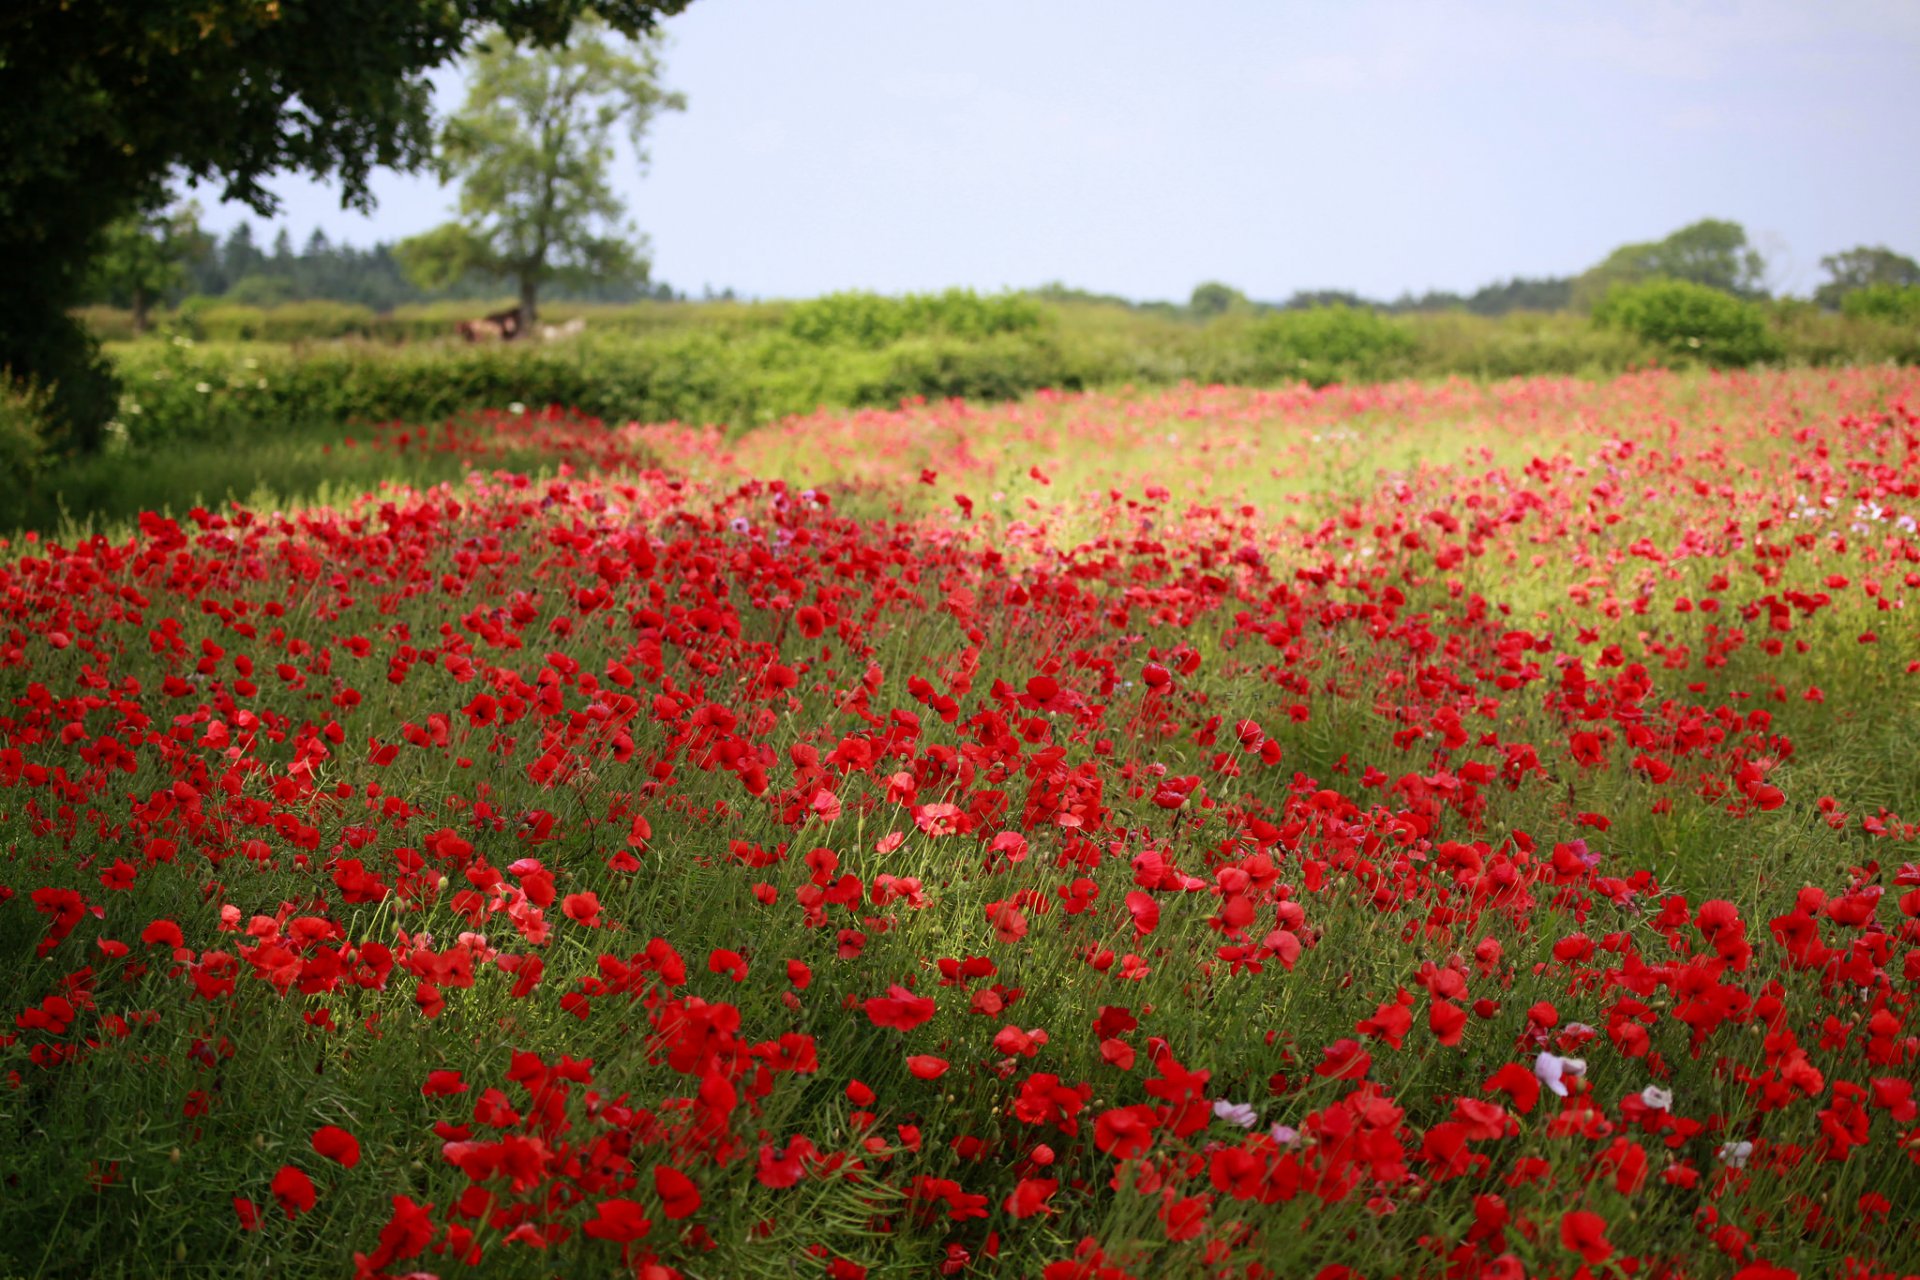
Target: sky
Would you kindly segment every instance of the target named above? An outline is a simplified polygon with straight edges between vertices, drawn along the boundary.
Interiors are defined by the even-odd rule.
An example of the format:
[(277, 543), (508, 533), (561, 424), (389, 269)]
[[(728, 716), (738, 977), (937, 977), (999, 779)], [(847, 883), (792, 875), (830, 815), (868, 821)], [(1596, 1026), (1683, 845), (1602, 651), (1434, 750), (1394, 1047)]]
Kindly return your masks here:
[[(1576, 274), (1621, 243), (1658, 238), (1703, 216), (1737, 219), (1769, 257), (1775, 291), (1809, 293), (1823, 278), (1820, 256), (1865, 243), (1920, 257), (1920, 2), (1796, 2), (1433, 0), (1190, 0), (1179, 6), (1123, 0), (698, 0), (664, 24), (666, 84), (687, 94), (688, 111), (658, 117), (648, 139), (648, 167), (623, 154), (618, 185), (653, 248), (654, 276), (696, 296), (705, 285), (768, 299), (846, 290), (1013, 289), (1053, 282), (1141, 299), (1185, 299), (1199, 281), (1223, 280), (1261, 301), (1303, 289), (1342, 288), (1381, 298), (1438, 288), (1465, 292), (1505, 277)], [(399, 239), (448, 219), (456, 193), (426, 178), (383, 173), (372, 218), (341, 210), (337, 186), (292, 177), (273, 184), (297, 244), (315, 227), (352, 244)], [(222, 233), (250, 213), (198, 192), (209, 227)], [(456, 109), (464, 92), (457, 68), (436, 77), (436, 105)]]

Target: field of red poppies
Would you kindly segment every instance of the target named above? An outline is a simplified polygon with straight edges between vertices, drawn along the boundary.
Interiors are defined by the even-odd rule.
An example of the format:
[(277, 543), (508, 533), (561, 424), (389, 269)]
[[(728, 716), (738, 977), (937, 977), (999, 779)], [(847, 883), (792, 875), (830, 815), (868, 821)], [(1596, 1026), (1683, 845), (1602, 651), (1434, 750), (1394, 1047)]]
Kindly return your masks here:
[[(83, 540), (16, 540), (0, 571), (0, 1275), (864, 1277), (1875, 1277), (1920, 1274), (1920, 630), (1920, 371), (1887, 369), (1254, 391), (1213, 388), (814, 416), (747, 433), (601, 423), (556, 410), (367, 430), (350, 448), (470, 458), (466, 485), (287, 511), (199, 509)], [(490, 469), (533, 451), (552, 467), (535, 478)]]

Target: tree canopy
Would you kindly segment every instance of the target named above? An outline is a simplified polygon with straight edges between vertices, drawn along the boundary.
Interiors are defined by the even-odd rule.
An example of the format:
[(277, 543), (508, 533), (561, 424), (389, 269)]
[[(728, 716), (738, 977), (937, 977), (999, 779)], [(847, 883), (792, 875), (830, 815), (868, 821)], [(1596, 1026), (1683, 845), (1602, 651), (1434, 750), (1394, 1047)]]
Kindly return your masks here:
[(141, 211), (110, 224), (89, 276), (89, 291), (92, 295), (130, 308), (135, 333), (146, 331), (149, 306), (186, 280), (188, 263), (211, 254), (212, 240), (198, 226), (198, 207), (190, 203), (171, 210)]
[(1826, 308), (1838, 308), (1849, 294), (1878, 286), (1901, 288), (1920, 286), (1920, 262), (1882, 246), (1860, 246), (1823, 257), (1820, 264), (1830, 277), (1814, 293), (1815, 302)]
[(57, 384), (53, 411), (75, 444), (89, 445), (115, 409), (116, 387), (85, 334), (67, 315), (109, 224), (160, 202), (170, 177), (203, 182), (267, 215), (276, 205), (264, 182), (289, 169), (338, 177), (346, 203), (367, 207), (369, 176), (376, 167), (418, 168), (432, 155), (428, 72), (453, 60), (486, 28), (546, 47), (560, 44), (578, 19), (594, 13), (624, 34), (643, 35), (690, 0), (243, 0), (211, 5), (202, 0), (13, 0), (0, 19), (0, 210), (0, 367), (15, 377)]
[(1576, 304), (1592, 307), (1612, 287), (1656, 278), (1690, 282), (1743, 298), (1765, 297), (1765, 257), (1749, 243), (1746, 229), (1738, 222), (1709, 218), (1691, 224), (1658, 241), (1624, 244), (1576, 280), (1572, 294)]
[(460, 219), (396, 246), (399, 260), (412, 278), (425, 287), (446, 287), (473, 273), (518, 280), (523, 327), (536, 320), (538, 291), (551, 279), (576, 284), (646, 278), (644, 240), (625, 221), (626, 210), (611, 181), (614, 130), (624, 125), (640, 166), (645, 167), (644, 133), (657, 111), (684, 109), (684, 97), (661, 88), (657, 43), (643, 38), (624, 48), (610, 42), (596, 24), (586, 23), (565, 47), (523, 50), (503, 41), (485, 41), (474, 59), (466, 104), (445, 124), (439, 156), (444, 172), (461, 177)]
[(1231, 313), (1251, 311), (1251, 305), (1243, 292), (1233, 287), (1217, 281), (1208, 281), (1195, 286), (1190, 296), (1188, 309), (1191, 314), (1202, 319), (1209, 319)]

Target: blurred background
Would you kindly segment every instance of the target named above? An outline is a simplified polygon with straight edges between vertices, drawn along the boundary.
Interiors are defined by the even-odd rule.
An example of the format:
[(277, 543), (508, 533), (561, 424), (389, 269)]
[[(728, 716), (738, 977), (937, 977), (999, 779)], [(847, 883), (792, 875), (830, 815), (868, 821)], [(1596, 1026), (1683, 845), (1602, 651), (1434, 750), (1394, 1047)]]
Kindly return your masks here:
[[(880, 291), (1029, 287), (1053, 281), (1135, 299), (1184, 300), (1195, 283), (1221, 279), (1267, 302), (1333, 288), (1384, 301), (1434, 291), (1467, 294), (1500, 278), (1574, 276), (1622, 243), (1654, 239), (1706, 216), (1739, 221), (1767, 257), (1770, 290), (1808, 294), (1824, 279), (1819, 258), (1864, 242), (1920, 253), (1920, 167), (1912, 163), (1920, 110), (1920, 7), (1909, 3), (1289, 3), (1213, 0), (1179, 10), (1129, 0), (900, 4), (885, 0), (703, 0), (663, 22), (665, 79), (690, 105), (654, 123), (649, 174), (617, 163), (617, 185), (654, 243), (654, 275), (697, 297), (706, 285), (753, 297), (793, 299), (850, 287)], [(337, 185), (276, 182), (296, 248), (317, 228), (333, 242), (366, 245), (416, 234), (446, 217), (454, 194), (429, 178), (382, 175), (373, 216), (341, 212)], [(268, 247), (275, 233), (240, 206), (210, 204), (205, 223), (218, 236), (247, 220)], [(437, 76), (439, 107), (458, 109), (464, 69)]]

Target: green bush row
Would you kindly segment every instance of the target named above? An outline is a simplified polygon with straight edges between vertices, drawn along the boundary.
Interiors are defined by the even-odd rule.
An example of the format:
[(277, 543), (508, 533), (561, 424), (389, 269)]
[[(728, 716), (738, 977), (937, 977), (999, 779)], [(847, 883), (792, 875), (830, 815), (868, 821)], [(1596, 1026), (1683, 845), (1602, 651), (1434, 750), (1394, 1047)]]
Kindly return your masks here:
[[(460, 322), (515, 306), (513, 298), (444, 301), (404, 305), (382, 313), (358, 304), (316, 300), (261, 306), (195, 297), (168, 311), (154, 312), (152, 336), (185, 336), (198, 341), (297, 343), (352, 338), (393, 344), (453, 340)], [(778, 328), (785, 322), (785, 303), (746, 304), (730, 302), (684, 303), (650, 301), (627, 304), (556, 302), (541, 306), (541, 323), (558, 326), (576, 319), (584, 320), (589, 333), (633, 336), (682, 329), (713, 329), (730, 332)], [(135, 341), (131, 313), (119, 308), (89, 305), (73, 313), (85, 327), (104, 342)]]
[(262, 343), (140, 342), (110, 347), (126, 387), (118, 420), (128, 443), (143, 445), (269, 430), (276, 422), (438, 420), (471, 408), (563, 404), (612, 420), (715, 422), (746, 426), (826, 406), (890, 405), (914, 396), (1008, 399), (1044, 386), (1085, 387), (1102, 371), (1078, 366), (1056, 341), (1001, 334), (976, 341), (916, 336), (879, 349), (819, 348), (780, 331), (743, 338), (685, 331), (655, 338), (588, 338), (566, 343), (477, 346), (389, 347), (341, 343), (294, 349)]
[[(271, 429), (276, 422), (436, 420), (471, 408), (560, 403), (609, 419), (756, 424), (822, 407), (886, 406), (911, 397), (1009, 399), (1043, 387), (1073, 389), (1194, 382), (1264, 385), (1447, 376), (1603, 375), (1653, 364), (1920, 362), (1920, 328), (1880, 319), (1747, 303), (1711, 291), (1655, 282), (1615, 293), (1601, 308), (1597, 323), (1564, 314), (1515, 314), (1497, 320), (1456, 314), (1398, 317), (1341, 308), (1224, 316), (1207, 325), (1180, 324), (1118, 308), (1061, 308), (1040, 323), (964, 329), (965, 321), (892, 339), (822, 340), (804, 326), (732, 320), (624, 333), (593, 329), (572, 341), (503, 344), (196, 342), (185, 337), (114, 344), (109, 349), (126, 387), (118, 420), (128, 442), (144, 445)], [(963, 301), (947, 315), (967, 315)]]
[(1881, 284), (1855, 290), (1842, 298), (1841, 309), (1845, 315), (1858, 319), (1878, 320), (1906, 326), (1920, 326), (1920, 286)]
[(977, 339), (1041, 329), (1050, 317), (1047, 308), (1029, 296), (1012, 293), (983, 297), (970, 290), (953, 289), (937, 294), (910, 294), (894, 298), (865, 292), (839, 292), (792, 305), (785, 320), (788, 333), (815, 345), (849, 345), (873, 350), (915, 336), (940, 336)]

